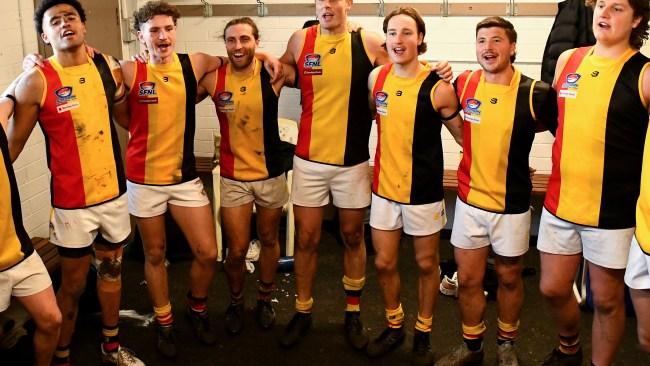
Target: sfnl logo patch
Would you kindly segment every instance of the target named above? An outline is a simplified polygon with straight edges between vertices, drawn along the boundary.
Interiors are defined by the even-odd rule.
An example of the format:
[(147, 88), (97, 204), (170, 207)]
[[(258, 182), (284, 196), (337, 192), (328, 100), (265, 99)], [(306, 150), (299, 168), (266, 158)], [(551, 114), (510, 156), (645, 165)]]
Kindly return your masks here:
[(323, 75), (323, 70), (321, 66), (321, 54), (306, 54), (303, 65), (303, 75)]
[(56, 107), (58, 113), (63, 113), (80, 107), (80, 102), (74, 94), (72, 86), (64, 86), (60, 88), (55, 90), (54, 93), (56, 97)]
[(158, 104), (158, 99), (156, 90), (156, 86), (155, 82), (147, 81), (139, 83), (138, 96), (138, 103), (145, 104)]

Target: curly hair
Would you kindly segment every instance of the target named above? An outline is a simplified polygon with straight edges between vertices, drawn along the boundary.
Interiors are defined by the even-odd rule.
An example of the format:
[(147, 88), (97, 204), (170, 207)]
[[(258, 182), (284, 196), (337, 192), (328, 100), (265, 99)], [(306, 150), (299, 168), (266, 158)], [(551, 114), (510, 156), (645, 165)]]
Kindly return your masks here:
[(84, 23), (86, 22), (86, 15), (84, 10), (80, 2), (76, 0), (42, 0), (38, 5), (34, 12), (34, 20), (37, 33), (39, 35), (43, 33), (43, 18), (46, 11), (55, 6), (64, 4), (72, 6), (76, 10), (79, 15), (81, 21)]
[(152, 18), (157, 15), (164, 15), (172, 17), (175, 26), (177, 22), (181, 15), (177, 8), (175, 6), (171, 5), (164, 1), (149, 1), (136, 11), (133, 13), (134, 19), (134, 27), (135, 31), (140, 31), (142, 25)]
[[(632, 29), (629, 39), (630, 46), (638, 50), (642, 47), (644, 42), (648, 39), (649, 31), (650, 27), (649, 23), (650, 19), (650, 2), (647, 0), (627, 0), (633, 10), (633, 14), (634, 18), (641, 18), (638, 26)], [(585, 4), (593, 8), (596, 4), (596, 0), (586, 0)]]

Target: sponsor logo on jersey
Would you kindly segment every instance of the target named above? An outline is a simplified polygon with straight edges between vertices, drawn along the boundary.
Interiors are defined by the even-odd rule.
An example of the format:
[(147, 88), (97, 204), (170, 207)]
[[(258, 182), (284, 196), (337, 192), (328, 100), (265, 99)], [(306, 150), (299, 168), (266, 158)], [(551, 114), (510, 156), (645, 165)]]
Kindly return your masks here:
[(304, 59), (303, 66), (304, 69), (303, 74), (306, 75), (322, 75), (323, 71), (321, 67), (321, 54), (307, 54)]
[(56, 104), (57, 112), (61, 113), (75, 109), (80, 107), (80, 103), (76, 96), (73, 92), (73, 88), (70, 86), (63, 86), (55, 90), (54, 93), (56, 97)]
[(465, 121), (472, 123), (480, 123), (480, 107), (482, 103), (480, 100), (473, 98), (468, 98), (465, 103), (465, 107), (463, 111), (464, 113), (464, 117)]
[(156, 90), (156, 84), (151, 81), (145, 81), (140, 83), (139, 82), (138, 99), (138, 103), (149, 104), (154, 104), (158, 103), (158, 100)]
[(389, 115), (388, 114), (388, 105), (387, 100), (389, 95), (386, 92), (382, 91), (377, 91), (375, 94), (375, 102), (377, 114), (385, 116)]

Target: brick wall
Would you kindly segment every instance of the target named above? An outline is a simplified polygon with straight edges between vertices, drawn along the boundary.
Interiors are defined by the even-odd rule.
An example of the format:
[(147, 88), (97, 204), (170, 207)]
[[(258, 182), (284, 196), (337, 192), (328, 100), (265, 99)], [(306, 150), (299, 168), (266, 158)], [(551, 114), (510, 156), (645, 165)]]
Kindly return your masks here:
[[(49, 173), (46, 163), (44, 138), (38, 126), (32, 134), (19, 158), (13, 163), (20, 191), (24, 224), (30, 236), (48, 236), (48, 224), (50, 208)], [(21, 65), (24, 54), (37, 51), (37, 41), (33, 20), (33, 0), (3, 0), (0, 5), (0, 33), (6, 36), (0, 37), (0, 90), (4, 90), (21, 71)]]

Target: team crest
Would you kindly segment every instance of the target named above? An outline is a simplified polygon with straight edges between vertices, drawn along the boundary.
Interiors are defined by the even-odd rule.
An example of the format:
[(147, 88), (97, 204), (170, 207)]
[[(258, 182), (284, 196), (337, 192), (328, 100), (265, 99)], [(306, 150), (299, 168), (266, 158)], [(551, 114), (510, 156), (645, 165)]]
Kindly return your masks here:
[(472, 123), (480, 123), (480, 113), (481, 115), (480, 107), (482, 103), (480, 100), (473, 98), (468, 98), (465, 102), (465, 107), (463, 111), (464, 113), (464, 117), (465, 121)]
[(321, 64), (321, 54), (306, 54), (303, 65), (303, 75), (322, 75), (323, 71)]
[(56, 97), (56, 107), (58, 113), (63, 113), (74, 109), (79, 108), (80, 104), (76, 96), (73, 92), (73, 88), (70, 86), (63, 86), (55, 90), (54, 93)]
[(389, 95), (386, 92), (382, 91), (377, 91), (375, 94), (375, 102), (377, 114), (384, 116), (388, 116), (388, 105), (387, 100)]
[(217, 108), (219, 112), (226, 113), (231, 113), (235, 111), (235, 108), (233, 98), (233, 93), (228, 91), (224, 91), (217, 94), (216, 102)]
[(558, 96), (562, 98), (570, 98), (575, 99), (577, 96), (578, 82), (582, 76), (577, 73), (569, 73), (566, 77), (565, 81), (562, 85), (561, 89), (559, 91)]
[(138, 99), (138, 103), (147, 104), (158, 104), (158, 99), (156, 91), (156, 83), (149, 81), (145, 81), (140, 83), (139, 82)]

